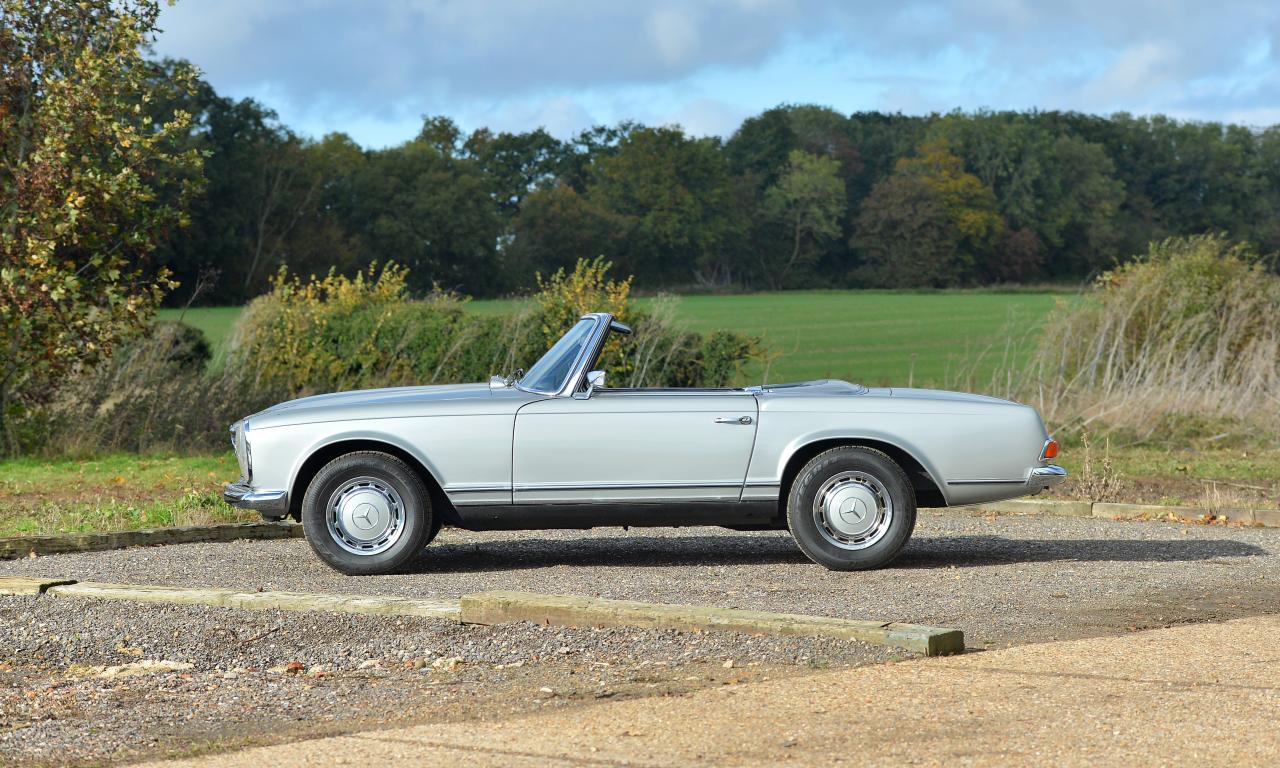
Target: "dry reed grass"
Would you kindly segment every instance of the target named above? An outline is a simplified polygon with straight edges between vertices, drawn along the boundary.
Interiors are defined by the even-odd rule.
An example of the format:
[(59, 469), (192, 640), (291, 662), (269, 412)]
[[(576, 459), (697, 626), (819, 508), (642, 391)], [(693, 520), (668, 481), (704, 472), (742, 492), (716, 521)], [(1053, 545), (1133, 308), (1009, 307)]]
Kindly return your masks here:
[(1064, 302), (1052, 313), (1038, 339), (1027, 333), (1009, 333), (1004, 350), (987, 349), (960, 367), (955, 378), (971, 387), (978, 383), (964, 378), (985, 355), (1001, 354), (1010, 361), (1020, 346), (1035, 344), (1028, 364), (1004, 366), (993, 380), (976, 388), (1035, 406), (1058, 435), (1077, 436), (1088, 430), (1122, 429), (1140, 441), (1155, 437), (1179, 415), (1224, 422), (1229, 428), (1270, 435), (1280, 434), (1280, 278), (1269, 272), (1245, 245), (1232, 244), (1216, 234), (1156, 242), (1145, 256), (1100, 277), (1093, 288), (1074, 301)]

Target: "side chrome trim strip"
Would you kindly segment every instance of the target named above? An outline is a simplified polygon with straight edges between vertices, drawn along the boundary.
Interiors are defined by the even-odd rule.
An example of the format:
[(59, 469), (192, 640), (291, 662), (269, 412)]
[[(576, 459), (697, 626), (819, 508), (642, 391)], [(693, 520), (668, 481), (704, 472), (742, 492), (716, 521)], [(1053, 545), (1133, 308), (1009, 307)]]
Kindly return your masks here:
[(742, 481), (738, 480), (689, 483), (683, 482), (661, 483), (642, 483), (614, 482), (583, 484), (540, 483), (515, 484), (513, 490), (517, 492), (538, 491), (577, 491), (610, 490), (689, 489), (716, 488), (742, 488)]
[(974, 480), (963, 480), (947, 481), (947, 485), (952, 486), (975, 485), (1010, 484), (1014, 484), (1023, 485), (1027, 483), (1027, 479), (976, 479)]
[(494, 484), (480, 483), (463, 483), (446, 486), (443, 490), (455, 507), (482, 505), (509, 505), (512, 501), (512, 485), (505, 483)]

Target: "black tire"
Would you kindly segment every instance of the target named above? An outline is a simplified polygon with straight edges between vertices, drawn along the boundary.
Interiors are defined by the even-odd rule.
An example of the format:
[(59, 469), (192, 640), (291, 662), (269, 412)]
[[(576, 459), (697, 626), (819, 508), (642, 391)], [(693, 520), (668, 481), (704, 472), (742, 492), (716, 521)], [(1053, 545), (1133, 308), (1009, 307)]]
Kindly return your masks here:
[[(360, 451), (346, 454), (334, 459), (320, 469), (308, 486), (302, 504), (302, 520), (306, 538), (312, 549), (324, 562), (340, 572), (350, 575), (386, 574), (398, 570), (417, 556), (439, 529), (431, 504), (430, 492), (419, 474), (399, 458), (382, 452)], [(388, 493), (399, 497), (402, 518), (393, 542), (381, 545), (386, 549), (361, 553), (351, 551), (339, 542), (341, 528), (330, 525), (329, 503), (339, 491), (362, 479), (368, 479)]]
[[(883, 452), (868, 447), (848, 446), (828, 450), (816, 456), (803, 467), (793, 482), (787, 502), (787, 518), (788, 528), (800, 549), (813, 561), (832, 570), (846, 571), (878, 568), (888, 564), (900, 553), (912, 534), (916, 517), (916, 501), (913, 487), (903, 469)], [(888, 502), (874, 514), (888, 518), (860, 541), (855, 537), (843, 537), (840, 531), (819, 522), (814, 507), (815, 498), (826, 483), (841, 483), (842, 478), (850, 475), (873, 479), (881, 487), (870, 491), (873, 495), (882, 489)], [(845, 545), (836, 544), (837, 539), (845, 541)], [(882, 509), (891, 510), (886, 516)]]

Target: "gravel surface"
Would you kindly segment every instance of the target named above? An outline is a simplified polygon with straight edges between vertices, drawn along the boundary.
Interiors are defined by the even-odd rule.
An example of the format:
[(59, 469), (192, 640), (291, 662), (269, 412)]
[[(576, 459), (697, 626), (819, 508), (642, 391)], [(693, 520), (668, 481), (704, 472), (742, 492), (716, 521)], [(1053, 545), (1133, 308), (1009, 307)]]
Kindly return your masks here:
[(353, 578), (327, 568), (301, 540), (199, 544), (56, 556), (0, 563), (0, 573), (57, 576), (96, 581), (455, 598), (467, 592), (505, 589), (792, 612), (961, 628), (970, 646), (988, 646), (1100, 634), (1119, 629), (1280, 611), (1280, 530), (1271, 529), (1020, 516), (984, 517), (966, 513), (921, 513), (912, 543), (890, 568), (872, 572), (832, 573), (807, 561), (784, 532), (743, 533), (714, 528), (504, 532), (474, 533), (447, 529), (406, 574)]
[[(576, 629), (534, 626), (468, 627), (441, 620), (231, 610), (41, 596), (0, 599), (0, 763), (36, 764), (117, 761), (289, 740), (396, 724), (466, 719), (616, 698), (676, 694), (732, 682), (810, 674), (814, 668), (854, 666), (905, 656), (901, 653), (849, 641), (621, 629)], [(301, 540), (199, 544), (56, 556), (0, 563), (0, 574), (61, 576), (92, 581), (445, 597), (489, 589), (514, 589), (911, 622), (962, 628), (970, 646), (996, 646), (1126, 632), (1133, 629), (1280, 612), (1280, 530), (1031, 517), (988, 517), (953, 513), (922, 513), (913, 542), (893, 567), (871, 573), (831, 573), (808, 562), (782, 532), (741, 533), (712, 528), (490, 533), (445, 531), (408, 573), (384, 577), (349, 578), (324, 567)], [(124, 678), (109, 666), (168, 661), (189, 667)]]
[[(445, 620), (227, 609), (41, 596), (0, 599), (0, 765), (118, 762), (322, 736), (400, 724), (438, 722), (576, 705), (597, 700), (683, 694), (700, 688), (804, 674), (820, 668), (855, 666), (911, 656), (901, 651), (828, 638), (776, 638), (632, 629), (544, 627), (528, 623), (499, 627), (468, 626)], [(129, 666), (176, 664), (175, 669), (130, 677)]]

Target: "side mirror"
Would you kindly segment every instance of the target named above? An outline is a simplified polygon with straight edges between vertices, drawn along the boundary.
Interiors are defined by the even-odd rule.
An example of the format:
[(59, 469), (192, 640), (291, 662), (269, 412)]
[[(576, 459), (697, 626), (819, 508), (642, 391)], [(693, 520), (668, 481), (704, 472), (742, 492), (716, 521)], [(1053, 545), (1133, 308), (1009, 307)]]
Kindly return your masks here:
[(505, 389), (508, 385), (508, 381), (506, 377), (499, 375), (490, 376), (489, 383), (489, 387), (491, 391), (494, 390)]
[(580, 399), (589, 399), (596, 389), (605, 387), (606, 373), (602, 370), (596, 370), (588, 373), (586, 377), (586, 390), (575, 395)]

